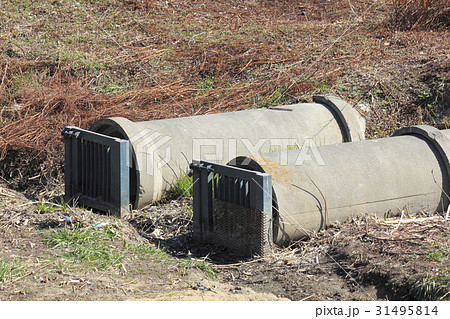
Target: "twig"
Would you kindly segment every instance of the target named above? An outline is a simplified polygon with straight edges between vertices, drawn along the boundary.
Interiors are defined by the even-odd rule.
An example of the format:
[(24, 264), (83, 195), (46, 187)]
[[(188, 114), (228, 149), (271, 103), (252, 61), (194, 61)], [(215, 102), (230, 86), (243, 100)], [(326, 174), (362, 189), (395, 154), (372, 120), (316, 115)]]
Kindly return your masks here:
[(314, 296), (316, 294), (312, 294), (312, 295), (306, 297), (300, 300), (300, 301), (304, 301)]
[(419, 240), (424, 238), (424, 236), (411, 237), (403, 238), (397, 238), (383, 237), (379, 237), (372, 235), (369, 233), (370, 234), (366, 234), (370, 237), (378, 240), (395, 241), (393, 242), (398, 241), (415, 240)]
[(238, 263), (223, 265), (213, 265), (213, 268), (225, 269), (228, 268), (235, 268), (243, 265), (255, 263), (262, 261), (267, 258), (260, 258), (249, 261)]
[[(405, 219), (400, 222), (404, 223), (414, 223), (424, 221), (440, 220), (442, 218), (439, 216), (434, 216), (430, 217), (419, 218)], [(395, 224), (399, 222), (398, 220), (388, 220), (386, 221), (380, 221), (377, 223), (384, 224)]]
[(5, 68), (3, 72), (2, 80), (0, 86), (0, 91), (3, 87), (6, 76), (8, 67), (8, 62), (5, 66)]
[(401, 215), (397, 225), (394, 229), (394, 230), (398, 229), (398, 228), (400, 225), (402, 221), (402, 219), (404, 215), (404, 210), (402, 210), (401, 213)]

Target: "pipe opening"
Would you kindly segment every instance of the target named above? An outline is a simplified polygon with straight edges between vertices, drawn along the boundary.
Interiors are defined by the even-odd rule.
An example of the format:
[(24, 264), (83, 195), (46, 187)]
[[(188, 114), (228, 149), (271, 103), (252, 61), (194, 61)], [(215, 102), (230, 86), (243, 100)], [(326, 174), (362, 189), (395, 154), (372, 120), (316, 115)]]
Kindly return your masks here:
[[(130, 142), (130, 152), (131, 156), (129, 172), (130, 180), (129, 186), (130, 198), (130, 203), (133, 209), (137, 209), (138, 203), (138, 194), (139, 176), (136, 155), (133, 148), (132, 144)], [(113, 125), (108, 123), (105, 123), (98, 125), (93, 129), (91, 128), (95, 132), (109, 136), (126, 140), (129, 140), (129, 138), (122, 128)]]
[[(261, 166), (259, 163), (249, 157), (241, 156), (230, 161), (227, 165), (240, 168), (259, 172), (263, 173), (267, 173)], [(279, 208), (275, 191), (272, 186), (272, 213), (273, 219), (272, 226), (273, 238), (277, 238), (278, 234), (279, 224)]]

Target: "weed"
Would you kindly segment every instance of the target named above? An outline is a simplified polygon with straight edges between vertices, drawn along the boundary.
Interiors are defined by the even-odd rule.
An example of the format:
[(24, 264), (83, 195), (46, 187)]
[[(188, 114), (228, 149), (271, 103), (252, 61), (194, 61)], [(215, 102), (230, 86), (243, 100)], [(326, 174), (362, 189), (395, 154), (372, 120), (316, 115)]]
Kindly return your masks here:
[(161, 262), (168, 259), (170, 257), (169, 256), (164, 248), (154, 247), (148, 245), (140, 244), (138, 245), (129, 245), (128, 248), (129, 251), (141, 255), (149, 255), (153, 257), (154, 261), (159, 262)]
[(81, 229), (77, 227), (71, 229), (66, 226), (64, 229), (52, 230), (48, 233), (44, 234), (44, 243), (55, 248), (66, 248), (67, 251), (58, 256), (73, 262), (78, 262), (89, 265), (99, 270), (103, 270), (111, 266), (118, 265), (125, 257), (123, 253), (116, 247), (112, 244), (117, 235), (112, 231), (111, 227), (103, 227), (99, 229), (92, 227)]
[(99, 228), (92, 227), (84, 228), (77, 227), (71, 228), (66, 227), (58, 230), (52, 230), (44, 234), (44, 243), (56, 249), (63, 248), (63, 252), (56, 257), (55, 264), (56, 270), (60, 271), (67, 268), (68, 264), (79, 263), (83, 265), (88, 265), (98, 270), (104, 270), (110, 267), (122, 267), (122, 261), (127, 258), (131, 260), (135, 259), (136, 255), (140, 258), (147, 256), (151, 257), (152, 261), (159, 262), (163, 262), (171, 259), (165, 250), (160, 248), (142, 244), (127, 244), (126, 240), (122, 238), (122, 245), (117, 240), (117, 235), (110, 225)]
[(332, 91), (333, 83), (327, 79), (324, 81), (317, 81), (312, 88), (312, 95), (317, 94), (322, 94), (329, 93)]
[(410, 294), (417, 300), (425, 300), (429, 301), (438, 300), (442, 300), (450, 294), (450, 276), (435, 277), (428, 275), (426, 275), (417, 280), (413, 283), (412, 288)]
[(450, 117), (448, 116), (443, 116), (441, 119), (441, 128), (444, 129), (449, 129), (450, 127)]
[(17, 74), (13, 76), (12, 77), (12, 82), (17, 86), (24, 86), (28, 84), (32, 81), (33, 75), (33, 73), (29, 70), (28, 70), (24, 72), (21, 71)]
[(418, 92), (418, 97), (422, 100), (426, 100), (432, 97), (433, 95), (429, 89), (430, 88), (424, 88), (424, 89)]
[(420, 118), (424, 117), (428, 120), (432, 120), (437, 117), (437, 104), (435, 100), (434, 101), (434, 96), (430, 89), (431, 88), (425, 87), (417, 93), (417, 99), (416, 104), (423, 106), (417, 110), (419, 117)]
[(274, 91), (267, 97), (262, 97), (258, 95), (248, 100), (247, 102), (252, 104), (250, 108), (260, 108), (278, 106), (284, 104), (284, 102), (288, 100), (287, 96), (283, 93), (283, 90), (279, 89)]
[(106, 68), (104, 64), (96, 62), (94, 59), (89, 57), (86, 53), (78, 51), (60, 51), (55, 58), (59, 62), (69, 65), (75, 70), (82, 70), (80, 69), (91, 71), (99, 70), (103, 70)]
[(174, 189), (177, 196), (192, 197), (193, 195), (193, 179), (186, 173), (181, 172), (180, 176), (175, 183)]
[(178, 262), (178, 266), (183, 268), (181, 270), (179, 267), (179, 275), (181, 276), (188, 269), (198, 269), (204, 271), (211, 279), (215, 279), (217, 278), (217, 274), (216, 273), (209, 262), (208, 262), (206, 256), (205, 258), (199, 259), (183, 259)]
[(101, 242), (93, 242), (87, 245), (79, 245), (75, 246), (73, 250), (69, 252), (64, 254), (63, 256), (73, 261), (81, 261), (82, 263), (89, 264), (99, 270), (104, 270), (111, 266), (118, 265), (124, 259), (124, 255), (118, 250), (114, 247)]
[(450, 257), (450, 247), (445, 246), (441, 246), (439, 247), (435, 247), (429, 251), (427, 252), (426, 257), (427, 259), (432, 260), (438, 262), (445, 261), (443, 260), (448, 260)]
[(21, 71), (11, 77), (11, 88), (13, 92), (17, 92), (20, 88), (26, 87), (32, 84), (34, 80), (32, 71), (27, 70), (23, 72)]
[(63, 259), (56, 257), (50, 257), (48, 260), (51, 266), (50, 270), (57, 273), (63, 273), (66, 271), (68, 271), (73, 264), (71, 261), (64, 259)]
[(113, 240), (116, 236), (115, 232), (111, 231), (111, 227), (105, 227), (98, 229), (95, 227), (82, 228), (75, 227), (71, 229), (67, 227), (57, 230), (52, 230), (50, 234), (44, 236), (44, 242), (48, 245), (55, 247), (53, 248), (62, 247), (73, 247), (80, 244), (86, 243), (90, 243), (94, 241), (109, 241)]
[(198, 83), (197, 84), (198, 91), (197, 95), (203, 95), (213, 87), (213, 80), (209, 77), (206, 78), (206, 79)]
[(67, 210), (68, 204), (65, 200), (63, 196), (60, 196), (60, 201), (61, 209), (64, 213)]
[(129, 90), (130, 88), (130, 86), (123, 86), (111, 84), (108, 84), (107, 86), (101, 87), (96, 88), (96, 91), (102, 93), (114, 95), (119, 94), (121, 94)]
[(14, 258), (8, 261), (3, 259), (0, 256), (0, 282), (4, 282), (12, 279), (19, 276), (24, 272), (24, 268), (21, 263), (18, 259)]
[(56, 212), (59, 208), (51, 204), (50, 204), (43, 202), (39, 202), (34, 205), (35, 207), (34, 212), (38, 214), (45, 214), (52, 213)]

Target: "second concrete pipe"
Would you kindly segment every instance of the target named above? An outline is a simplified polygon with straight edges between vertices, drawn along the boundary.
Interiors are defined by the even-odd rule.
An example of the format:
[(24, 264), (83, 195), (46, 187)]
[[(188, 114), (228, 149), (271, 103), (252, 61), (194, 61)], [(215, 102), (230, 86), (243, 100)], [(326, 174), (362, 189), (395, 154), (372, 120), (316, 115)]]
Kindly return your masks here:
[(224, 164), (238, 155), (250, 155), (295, 147), (302, 147), (307, 140), (311, 139), (314, 145), (324, 145), (364, 139), (365, 121), (349, 104), (338, 98), (330, 96), (315, 96), (312, 103), (305, 103), (265, 109), (258, 109), (216, 114), (150, 121), (135, 123), (123, 118), (112, 118), (99, 120), (90, 127), (91, 131), (131, 141), (132, 165), (130, 172), (130, 194), (131, 204), (137, 208), (161, 199), (165, 191), (172, 187), (177, 178), (187, 170), (193, 158), (204, 158)]
[(323, 228), (331, 222), (344, 220), (355, 215), (367, 213), (381, 215), (391, 210), (406, 209), (413, 213), (423, 210), (433, 213), (447, 209), (450, 192), (450, 130), (440, 131), (430, 126), (414, 126), (397, 131), (393, 137), (306, 149), (264, 154), (258, 157), (239, 157), (231, 161), (231, 165), (272, 174), (274, 211), (273, 228), (273, 237), (276, 244), (285, 245), (292, 241), (303, 238)]

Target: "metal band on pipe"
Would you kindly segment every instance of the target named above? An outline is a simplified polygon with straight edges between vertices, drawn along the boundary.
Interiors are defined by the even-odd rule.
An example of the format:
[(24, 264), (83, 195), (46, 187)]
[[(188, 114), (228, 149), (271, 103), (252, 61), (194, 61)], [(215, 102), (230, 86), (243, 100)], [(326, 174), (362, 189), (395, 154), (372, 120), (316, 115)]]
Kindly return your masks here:
[(350, 129), (359, 127), (358, 120), (351, 105), (344, 101), (339, 98), (333, 96), (327, 95), (314, 95), (313, 98), (313, 102), (323, 104), (327, 106), (335, 113), (336, 117), (336, 121), (338, 122), (343, 134), (343, 140), (346, 142), (351, 142), (363, 140), (365, 136), (358, 136), (358, 131)]
[[(416, 125), (402, 128), (394, 132), (392, 136), (413, 135), (417, 135), (423, 137), (433, 145), (437, 150), (439, 154), (445, 165), (447, 180), (450, 185), (450, 138), (444, 134), (436, 128), (428, 125)], [(445, 190), (449, 196), (449, 190)]]

